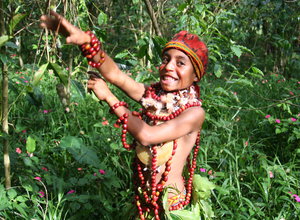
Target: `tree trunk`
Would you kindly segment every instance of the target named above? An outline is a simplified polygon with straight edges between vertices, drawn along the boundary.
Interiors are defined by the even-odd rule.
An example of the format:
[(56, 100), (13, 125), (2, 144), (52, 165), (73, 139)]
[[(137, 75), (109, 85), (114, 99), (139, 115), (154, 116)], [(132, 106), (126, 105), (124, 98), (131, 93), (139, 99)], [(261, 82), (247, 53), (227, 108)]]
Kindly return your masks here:
[[(2, 129), (3, 133), (8, 135), (8, 74), (7, 65), (3, 63), (2, 64), (2, 76), (3, 74), (2, 83)], [(3, 153), (4, 159), (5, 179), (5, 186), (8, 190), (11, 186), (10, 166), (9, 147), (9, 142), (7, 138), (3, 138)]]
[(22, 57), (22, 52), (21, 54), (22, 48), (22, 35), (20, 35), (18, 39), (17, 37), (16, 43), (18, 46), (18, 50), (19, 64), (22, 70), (23, 66), (24, 68), (24, 63)]
[[(2, 124), (2, 132), (7, 135), (8, 135), (8, 68), (6, 63), (2, 62), (1, 61), (2, 67), (1, 65), (2, 73), (2, 116), (1, 120)], [(3, 150), (4, 162), (5, 182), (5, 186), (8, 190), (11, 186), (10, 164), (9, 149), (9, 142), (7, 138), (3, 138)], [(4, 9), (2, 0), (0, 2), (0, 36), (6, 35), (5, 34), (5, 19), (3, 13)], [(0, 53), (5, 55), (5, 48), (4, 45), (1, 49)]]
[(150, 1), (148, 0), (144, 0), (145, 5), (146, 3), (147, 9), (148, 12), (154, 27), (155, 31), (158, 36), (162, 37), (162, 34), (158, 25), (158, 23), (153, 9)]

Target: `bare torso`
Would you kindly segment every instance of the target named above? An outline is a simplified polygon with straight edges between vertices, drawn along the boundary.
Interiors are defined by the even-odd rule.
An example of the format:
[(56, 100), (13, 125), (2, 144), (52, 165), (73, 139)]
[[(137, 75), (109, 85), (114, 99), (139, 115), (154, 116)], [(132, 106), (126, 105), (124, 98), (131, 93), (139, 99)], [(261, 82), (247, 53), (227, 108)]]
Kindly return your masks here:
[[(183, 169), (186, 163), (188, 155), (189, 155), (195, 144), (195, 141), (197, 137), (197, 132), (193, 132), (189, 134), (182, 137), (177, 140), (178, 147), (177, 147), (175, 155), (173, 157), (171, 166), (171, 170), (168, 175), (168, 180), (165, 185), (175, 189), (170, 191), (168, 197), (171, 197), (175, 195), (179, 192), (183, 192), (185, 188), (185, 183), (182, 175)], [(157, 170), (159, 171), (156, 176), (156, 183), (158, 183), (161, 179), (163, 173), (165, 169), (165, 164), (164, 164)], [(150, 179), (150, 175), (148, 175), (149, 181), (151, 181)]]

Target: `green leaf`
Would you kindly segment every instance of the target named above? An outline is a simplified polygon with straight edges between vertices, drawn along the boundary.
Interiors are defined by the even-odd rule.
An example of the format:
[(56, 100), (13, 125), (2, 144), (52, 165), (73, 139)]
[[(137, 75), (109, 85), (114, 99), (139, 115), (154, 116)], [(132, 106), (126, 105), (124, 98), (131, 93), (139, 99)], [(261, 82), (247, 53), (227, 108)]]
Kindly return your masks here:
[(186, 2), (185, 4), (184, 2), (183, 4), (179, 5), (177, 9), (179, 11), (183, 11), (187, 6)]
[(26, 145), (26, 149), (29, 153), (33, 153), (35, 151), (36, 147), (36, 140), (34, 139), (30, 136), (27, 138)]
[(98, 23), (100, 26), (106, 24), (107, 24), (107, 15), (102, 11), (101, 10), (98, 16)]
[(6, 195), (6, 191), (3, 185), (1, 183), (0, 188), (0, 214), (2, 209), (3, 210), (7, 208), (8, 206), (9, 208), (10, 203)]
[(100, 161), (98, 157), (97, 158), (97, 153), (94, 151), (85, 146), (82, 140), (82, 139), (76, 137), (70, 136), (66, 136), (68, 137), (65, 137), (61, 140), (60, 147), (67, 150), (79, 163), (90, 165), (96, 167), (98, 167), (100, 163)]
[(219, 92), (216, 94), (226, 95), (224, 96), (229, 96), (229, 95), (228, 91), (221, 87), (219, 87), (215, 89), (215, 92)]
[(202, 209), (204, 213), (205, 219), (212, 219), (213, 216), (214, 218), (214, 213), (210, 204), (210, 203), (204, 200), (201, 200), (200, 203), (201, 209)]
[(82, 99), (86, 97), (86, 91), (84, 87), (79, 81), (71, 80), (72, 87), (75, 88), (75, 89), (77, 93)]
[(11, 38), (7, 35), (3, 35), (5, 36), (1, 36), (0, 39), (0, 47), (1, 47)]
[(232, 48), (231, 49), (234, 54), (239, 58), (240, 58), (240, 57), (242, 53), (242, 52), (239, 46), (235, 45), (234, 45), (230, 47)]
[(99, 128), (104, 126), (103, 125), (102, 122), (98, 122), (96, 123), (92, 126), (97, 127)]
[(119, 145), (116, 143), (111, 143), (110, 146), (112, 149), (116, 150), (121, 148), (120, 145)]
[(209, 180), (207, 177), (203, 177), (197, 174), (195, 174), (193, 180), (193, 184), (195, 191), (209, 191), (214, 189), (215, 188), (215, 184), (210, 181)]
[(200, 219), (200, 210), (198, 202), (197, 204), (192, 207), (192, 211), (186, 210), (179, 210), (173, 211), (169, 214), (172, 216), (172, 219), (178, 219), (187, 220), (191, 220)]
[(3, 64), (7, 64), (8, 61), (8, 57), (4, 54), (0, 54), (0, 60), (1, 60)]
[(43, 64), (42, 67), (41, 65), (38, 71), (34, 74), (33, 83), (31, 83), (35, 86), (39, 83), (47, 68), (49, 63), (45, 63), (47, 64)]
[(33, 87), (29, 85), (30, 86), (26, 86), (26, 92), (29, 93), (33, 93), (34, 92), (34, 88)]
[(220, 78), (222, 74), (222, 69), (221, 65), (217, 64), (215, 64), (214, 69), (214, 73), (216, 77)]
[(8, 197), (12, 200), (13, 199), (17, 196), (17, 193), (15, 189), (9, 189), (7, 192)]
[(23, 14), (19, 13), (21, 14), (15, 14), (17, 15), (13, 16), (12, 20), (10, 21), (9, 28), (9, 32), (11, 36), (15, 27), (22, 19), (26, 17), (27, 14)]
[(256, 67), (254, 67), (250, 68), (254, 71), (253, 72), (261, 75), (264, 76), (264, 74), (261, 70)]
[(65, 85), (63, 86), (67, 86), (68, 84), (68, 76), (61, 67), (62, 66), (57, 65), (59, 64), (54, 63), (50, 63), (50, 68), (53, 69), (54, 72), (56, 76), (58, 76), (63, 84)]
[(238, 84), (244, 85), (247, 86), (253, 87), (253, 86), (252, 82), (248, 79), (244, 78), (245, 79), (240, 78), (238, 79), (233, 79), (232, 81)]
[(28, 192), (33, 192), (33, 190), (34, 190), (32, 185), (28, 183), (23, 183), (22, 187)]
[(229, 193), (229, 190), (228, 190), (223, 187), (216, 186), (218, 187), (214, 188), (219, 192), (220, 195), (229, 195), (230, 191)]
[(28, 217), (27, 213), (23, 207), (19, 204), (14, 204), (14, 207), (19, 211), (17, 212), (21, 213), (22, 217), (24, 218)]
[(71, 136), (66, 136), (68, 137), (65, 137), (61, 140), (60, 147), (64, 149), (72, 148), (75, 149), (80, 149), (81, 145), (83, 144), (81, 139)]
[(202, 13), (202, 12), (204, 9), (204, 5), (202, 4), (195, 4), (195, 7), (198, 13)]
[(141, 46), (138, 52), (137, 56), (138, 58), (142, 58), (147, 55), (148, 45), (145, 45)]
[(8, 41), (7, 43), (6, 41), (6, 46), (14, 49), (18, 49), (19, 47), (14, 43), (10, 41)]
[(24, 196), (18, 196), (16, 199), (16, 201), (23, 203), (24, 202), (28, 201), (28, 199)]
[(196, 201), (199, 199), (206, 199), (210, 197), (211, 192), (215, 187), (214, 183), (210, 182), (207, 177), (203, 177), (199, 175), (195, 175), (193, 179), (193, 185), (194, 189), (193, 200)]
[(126, 50), (123, 51), (119, 53), (114, 57), (117, 59), (121, 59), (128, 56), (129, 54), (130, 53)]
[(171, 214), (170, 216), (169, 205), (170, 207), (168, 200), (168, 187), (167, 187), (163, 189), (162, 200), (163, 208), (165, 212), (164, 215), (165, 213), (165, 218), (168, 219), (172, 219)]

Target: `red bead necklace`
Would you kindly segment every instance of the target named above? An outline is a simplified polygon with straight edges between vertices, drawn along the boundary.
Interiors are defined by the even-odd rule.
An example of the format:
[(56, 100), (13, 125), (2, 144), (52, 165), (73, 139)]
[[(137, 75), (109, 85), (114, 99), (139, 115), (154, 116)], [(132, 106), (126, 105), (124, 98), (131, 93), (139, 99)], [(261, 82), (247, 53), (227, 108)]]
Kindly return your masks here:
[[(172, 154), (165, 164), (165, 169), (159, 182), (156, 185), (156, 179), (158, 171), (157, 160), (157, 145), (150, 146), (152, 156), (150, 169), (151, 173), (149, 180), (147, 182), (143, 170), (143, 163), (136, 158), (134, 167), (136, 170), (135, 185), (137, 186), (135, 190), (136, 194), (135, 198), (140, 218), (141, 220), (145, 219), (145, 214), (154, 216), (156, 220), (160, 220), (159, 213), (162, 209), (162, 201), (160, 200), (162, 192), (168, 179), (168, 175), (171, 170), (172, 159), (176, 152), (177, 146), (177, 140), (173, 140), (173, 149)], [(187, 158), (187, 164), (189, 175), (189, 177), (185, 184), (186, 192), (185, 200), (180, 202), (176, 205), (169, 208), (170, 211), (180, 209), (189, 204), (192, 192), (192, 181), (196, 167), (196, 160), (200, 146), (200, 132), (198, 132), (193, 153), (192, 161), (190, 161), (190, 157)], [(179, 116), (183, 111), (191, 107), (197, 106), (201, 106), (200, 100), (195, 102), (183, 105), (178, 109), (166, 116), (159, 116), (154, 114), (149, 111), (145, 110), (141, 114), (137, 112), (132, 112), (132, 115), (142, 118), (143, 116), (147, 121), (151, 120), (154, 126), (159, 121), (167, 121)], [(117, 124), (122, 124), (122, 132), (121, 139), (123, 147), (128, 150), (133, 149), (135, 144), (128, 145), (126, 141), (128, 114), (126, 113), (117, 120)], [(145, 93), (145, 98), (152, 98), (158, 101), (161, 101), (160, 90), (160, 84), (154, 84), (149, 87)], [(128, 104), (121, 102), (114, 105), (111, 109), (112, 111), (121, 106), (125, 106)]]

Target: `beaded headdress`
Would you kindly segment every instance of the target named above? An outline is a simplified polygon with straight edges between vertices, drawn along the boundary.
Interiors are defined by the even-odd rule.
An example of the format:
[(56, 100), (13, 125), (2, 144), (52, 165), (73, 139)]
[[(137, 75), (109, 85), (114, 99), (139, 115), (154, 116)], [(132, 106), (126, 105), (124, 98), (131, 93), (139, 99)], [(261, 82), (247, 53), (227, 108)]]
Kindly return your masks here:
[(190, 59), (192, 63), (198, 78), (201, 79), (205, 72), (207, 66), (208, 60), (208, 50), (204, 42), (200, 40), (198, 36), (194, 34), (190, 34), (189, 32), (185, 31), (181, 31), (175, 35), (165, 46), (162, 52), (163, 53), (167, 50), (173, 48), (178, 49), (184, 52)]

